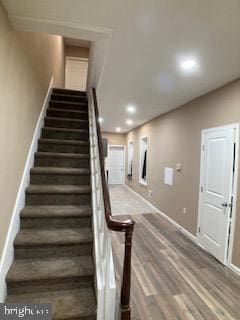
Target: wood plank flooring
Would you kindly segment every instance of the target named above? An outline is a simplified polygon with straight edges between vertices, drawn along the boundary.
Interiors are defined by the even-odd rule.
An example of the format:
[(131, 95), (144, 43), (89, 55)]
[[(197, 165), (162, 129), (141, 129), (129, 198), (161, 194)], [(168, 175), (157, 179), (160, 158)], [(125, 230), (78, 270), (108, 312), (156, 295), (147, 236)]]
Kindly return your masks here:
[[(136, 223), (133, 241), (132, 268), (132, 290), (131, 294), (132, 320), (240, 320), (240, 278), (231, 271), (223, 266), (211, 256), (186, 237), (177, 229), (164, 219), (158, 214), (132, 215)], [(123, 250), (123, 235), (113, 232), (112, 237), (116, 275), (119, 289), (122, 272)], [(131, 216), (120, 217), (123, 219)]]

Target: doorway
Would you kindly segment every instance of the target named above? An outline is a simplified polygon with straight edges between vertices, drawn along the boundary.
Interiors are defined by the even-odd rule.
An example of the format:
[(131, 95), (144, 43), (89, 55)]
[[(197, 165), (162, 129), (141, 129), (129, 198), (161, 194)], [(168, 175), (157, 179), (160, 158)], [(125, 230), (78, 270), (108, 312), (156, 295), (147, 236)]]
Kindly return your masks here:
[(88, 59), (82, 58), (70, 57), (66, 57), (66, 62), (65, 83), (65, 88), (68, 89), (75, 90), (86, 91), (87, 80), (88, 70)]
[(237, 187), (238, 150), (239, 137), (239, 124), (202, 130), (201, 157), (200, 190), (199, 203), (199, 212), (197, 240), (199, 244), (223, 264), (226, 265), (231, 259), (235, 219)]
[(124, 184), (125, 174), (125, 147), (123, 146), (117, 146), (109, 145), (109, 150), (108, 154), (109, 154), (108, 164), (109, 172), (108, 183), (111, 184)]

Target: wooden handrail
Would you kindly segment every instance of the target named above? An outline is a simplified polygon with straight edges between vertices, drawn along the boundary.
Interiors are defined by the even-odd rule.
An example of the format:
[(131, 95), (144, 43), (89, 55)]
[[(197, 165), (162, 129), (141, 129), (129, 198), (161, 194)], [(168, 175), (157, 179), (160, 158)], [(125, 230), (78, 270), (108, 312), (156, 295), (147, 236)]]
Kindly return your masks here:
[(113, 218), (112, 214), (108, 187), (106, 179), (105, 171), (104, 166), (104, 158), (100, 125), (98, 119), (99, 119), (99, 115), (97, 97), (95, 88), (93, 88), (93, 96), (95, 115), (97, 133), (99, 153), (100, 165), (102, 184), (106, 223), (109, 229), (114, 231), (121, 232), (125, 232), (125, 249), (123, 267), (123, 273), (121, 289), (121, 299), (120, 303), (121, 313), (121, 320), (130, 320), (130, 300), (131, 278), (131, 262), (132, 240), (133, 230), (135, 222), (129, 219), (124, 221), (119, 221)]

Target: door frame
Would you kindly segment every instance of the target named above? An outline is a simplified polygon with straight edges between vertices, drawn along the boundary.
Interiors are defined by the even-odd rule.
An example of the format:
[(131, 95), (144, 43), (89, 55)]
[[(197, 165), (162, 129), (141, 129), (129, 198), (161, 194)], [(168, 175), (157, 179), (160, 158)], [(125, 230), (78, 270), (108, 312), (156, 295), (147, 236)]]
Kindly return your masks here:
[(227, 129), (235, 129), (236, 134), (235, 135), (235, 159), (234, 168), (233, 185), (233, 189), (232, 193), (233, 197), (232, 212), (232, 216), (229, 222), (231, 222), (231, 227), (229, 236), (228, 241), (228, 247), (226, 248), (227, 252), (226, 259), (224, 265), (229, 266), (232, 262), (233, 247), (235, 230), (236, 218), (237, 197), (238, 181), (239, 157), (240, 123), (235, 123), (233, 124), (216, 127), (201, 130), (201, 150), (200, 177), (199, 192), (198, 213), (197, 232), (197, 236), (196, 238), (197, 244), (207, 251), (200, 243), (200, 239), (198, 230), (199, 230), (201, 218), (201, 197), (202, 195), (201, 188), (203, 180), (203, 148), (204, 134), (216, 131)]
[[(66, 89), (67, 85), (66, 87), (67, 81), (67, 61), (70, 60), (86, 61), (89, 63), (89, 59), (88, 58), (84, 58), (71, 56), (66, 56), (65, 59), (65, 78), (64, 85)], [(88, 73), (87, 75), (87, 79), (86, 83), (88, 83)], [(86, 86), (86, 91), (87, 89), (87, 84)], [(89, 65), (88, 66), (89, 68)]]
[(110, 156), (109, 158), (110, 153), (109, 152), (111, 147), (115, 148), (118, 147), (123, 148), (123, 153), (124, 161), (123, 159), (124, 165), (123, 173), (124, 173), (123, 185), (125, 184), (126, 176), (126, 146), (124, 145), (118, 145), (108, 144), (108, 169), (110, 168), (110, 162), (109, 160)]

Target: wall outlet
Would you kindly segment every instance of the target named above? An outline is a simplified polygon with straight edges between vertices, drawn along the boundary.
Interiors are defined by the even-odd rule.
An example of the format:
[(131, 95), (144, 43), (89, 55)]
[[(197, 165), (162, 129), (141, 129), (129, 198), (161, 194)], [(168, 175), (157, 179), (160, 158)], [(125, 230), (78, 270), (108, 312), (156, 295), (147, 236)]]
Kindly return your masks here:
[(153, 191), (149, 190), (148, 195), (151, 199), (152, 197), (152, 192)]
[(183, 208), (183, 214), (186, 214), (186, 208)]

